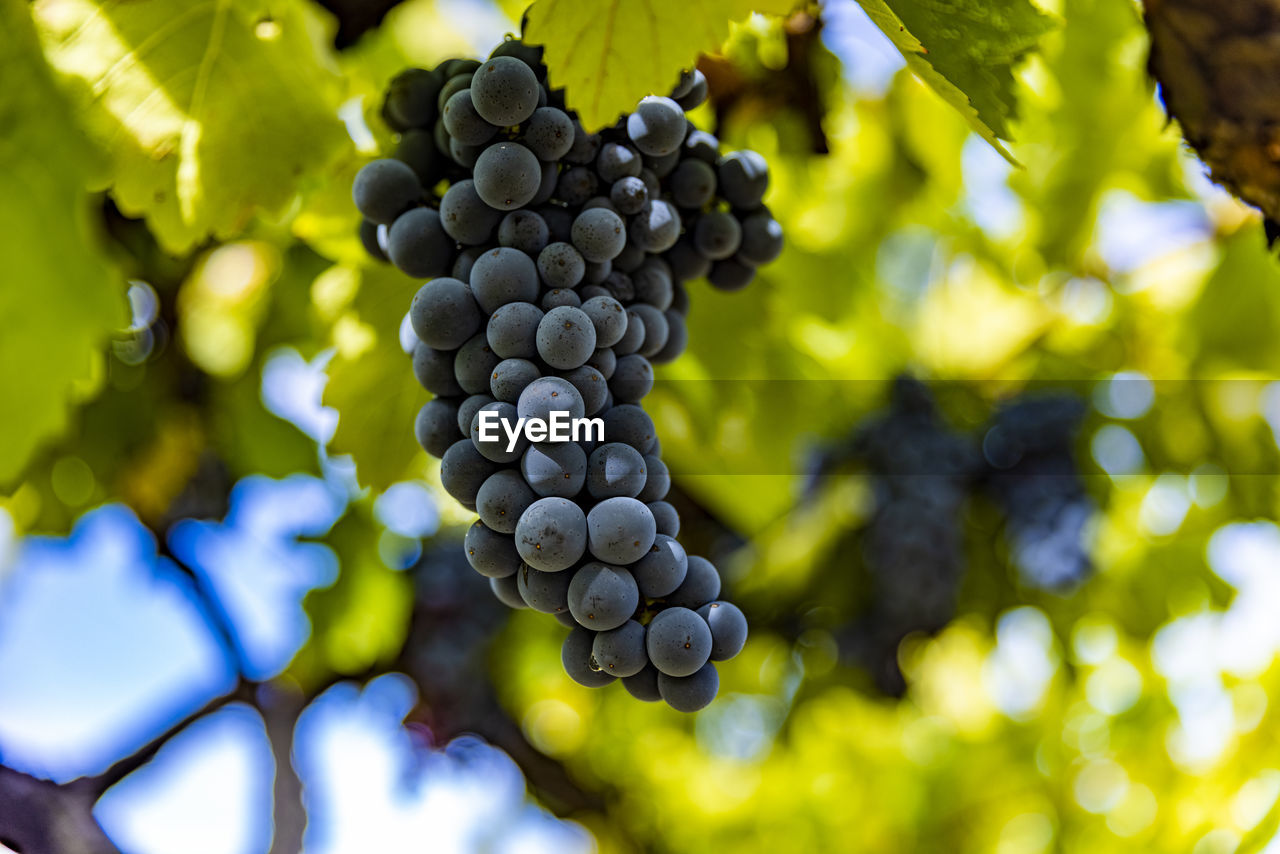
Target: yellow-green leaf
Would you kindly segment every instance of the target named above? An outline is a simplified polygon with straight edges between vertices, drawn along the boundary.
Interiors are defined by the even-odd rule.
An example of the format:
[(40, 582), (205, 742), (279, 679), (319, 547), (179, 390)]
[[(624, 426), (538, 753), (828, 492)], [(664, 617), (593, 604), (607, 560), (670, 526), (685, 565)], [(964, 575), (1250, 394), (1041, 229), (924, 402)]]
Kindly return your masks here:
[(296, 0), (132, 0), (126, 3), (105, 0), (39, 0), (33, 6), (46, 51), (53, 65), (74, 82), (90, 132), (113, 157), (110, 182), (120, 207), (129, 215), (144, 216), (164, 247), (180, 253), (212, 234), (223, 237), (237, 233), (257, 210), (277, 211), (291, 200), (300, 175), (323, 166), (347, 138), (336, 114), (337, 78), (325, 67), (310, 11)]
[(962, 114), (976, 132), (1012, 163), (1013, 158), (999, 140), (1011, 140), (1008, 122), (1017, 113), (1013, 68), (1055, 24), (1029, 0), (857, 0), (868, 15), (902, 53), (912, 71)]
[(538, 0), (530, 9), (524, 37), (531, 43), (545, 45), (544, 59), (552, 86), (566, 88), (567, 105), (576, 111), (585, 127), (592, 131), (612, 123), (622, 113), (630, 111), (642, 96), (669, 91), (676, 83), (680, 70), (692, 67), (699, 54), (720, 48), (728, 36), (730, 21), (741, 20), (753, 12), (784, 15), (796, 5), (795, 0), (701, 0), (693, 3), (671, 0)]
[(0, 486), (15, 480), (41, 441), (65, 429), (68, 395), (74, 385), (102, 375), (95, 362), (111, 331), (127, 325), (123, 283), (106, 259), (89, 225), (90, 203), (85, 188), (96, 164), (93, 150), (76, 125), (42, 56), (26, 3), (0, 0), (0, 28), (6, 44), (0, 52), (0, 129), (0, 255), (4, 260), (4, 280), (0, 291)]

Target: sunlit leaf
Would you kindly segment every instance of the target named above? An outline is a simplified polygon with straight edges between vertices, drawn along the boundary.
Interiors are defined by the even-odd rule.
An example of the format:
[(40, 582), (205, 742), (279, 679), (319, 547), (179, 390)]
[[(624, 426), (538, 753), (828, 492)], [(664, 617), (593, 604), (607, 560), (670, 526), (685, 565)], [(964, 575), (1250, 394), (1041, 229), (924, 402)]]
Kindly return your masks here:
[(72, 80), (93, 137), (113, 155), (109, 182), (123, 211), (144, 217), (163, 244), (172, 251), (183, 251), (212, 233), (222, 238), (238, 232), (258, 209), (277, 210), (288, 202), (300, 177), (323, 166), (347, 139), (336, 114), (337, 80), (325, 66), (311, 13), (295, 0), (218, 0), (179, 5), (157, 0), (118, 3), (90, 0), (42, 0), (33, 7), (48, 56), (56, 68)]

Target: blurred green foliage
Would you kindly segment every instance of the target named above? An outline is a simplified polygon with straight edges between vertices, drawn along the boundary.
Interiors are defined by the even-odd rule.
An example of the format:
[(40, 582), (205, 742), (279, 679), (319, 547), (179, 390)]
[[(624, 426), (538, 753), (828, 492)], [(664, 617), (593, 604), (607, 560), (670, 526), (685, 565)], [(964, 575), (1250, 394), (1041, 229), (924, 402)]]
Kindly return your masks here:
[[(1040, 3), (864, 3), (882, 28), (896, 15), (912, 70), (899, 73), (883, 93), (855, 90), (819, 42), (811, 59), (827, 153), (819, 154), (802, 103), (750, 100), (787, 66), (790, 28), (814, 22), (748, 18), (723, 49), (748, 96), (695, 117), (730, 145), (759, 149), (774, 167), (769, 203), (789, 235), (785, 254), (741, 294), (693, 286), (689, 352), (668, 368), (649, 402), (665, 451), (683, 494), (745, 542), (723, 565), (730, 589), (757, 621), (744, 654), (722, 668), (722, 699), (695, 718), (572, 684), (558, 663), (563, 628), (542, 615), (516, 613), (496, 642), (490, 675), (502, 701), (535, 747), (565, 763), (579, 784), (612, 792), (608, 814), (580, 814), (606, 851), (1248, 852), (1262, 850), (1280, 825), (1280, 755), (1272, 735), (1280, 683), (1270, 639), (1226, 635), (1250, 597), (1207, 556), (1211, 538), (1229, 523), (1277, 518), (1276, 445), (1267, 409), (1279, 360), (1280, 276), (1252, 213), (1207, 185), (1159, 108), (1144, 69), (1146, 37), (1135, 5), (1097, 0)], [(291, 670), (304, 685), (389, 662), (406, 633), (412, 587), (382, 560), (371, 498), (397, 480), (437, 478), (412, 436), (412, 415), (425, 400), (399, 344), (400, 320), (416, 282), (363, 259), (347, 190), (356, 168), (391, 144), (376, 118), (379, 91), (400, 67), (488, 49), (431, 0), (409, 0), (348, 52), (331, 51), (325, 13), (301, 0), (233, 0), (212, 4), (1, 0), (0, 237), (8, 263), (0, 297), (0, 479), (10, 490), (1, 503), (22, 531), (65, 530), (80, 511), (101, 501), (124, 500), (158, 526), (214, 453), (230, 477), (320, 470), (314, 441), (267, 409), (261, 394), (263, 365), (279, 346), (331, 357), (325, 400), (340, 416), (328, 452), (353, 457), (364, 496), (326, 538), (343, 565), (337, 584), (308, 598), (314, 636)], [(981, 424), (993, 403), (1041, 380), (1093, 392), (1119, 371), (1153, 379), (1154, 404), (1132, 419), (1093, 418), (1079, 451), (1101, 512), (1095, 529), (1096, 576), (1068, 596), (1029, 589), (1010, 567), (991, 513), (975, 507), (960, 617), (936, 638), (910, 638), (900, 653), (909, 688), (901, 701), (874, 696), (864, 674), (840, 662), (832, 632), (864, 594), (859, 557), (839, 552), (840, 536), (866, 518), (866, 485), (842, 479), (810, 506), (796, 506), (799, 456), (816, 437), (841, 435), (882, 401), (883, 381), (902, 371), (972, 383), (945, 405), (958, 426)], [(127, 280), (146, 279), (176, 336), (157, 345), (167, 356), (129, 365), (106, 344), (127, 329)], [(964, 55), (921, 57), (917, 43), (964, 41), (941, 22), (954, 9), (982, 17), (992, 30)], [(1159, 231), (1113, 250), (1133, 219), (1172, 209), (1201, 226), (1163, 248)], [(570, 52), (563, 41), (548, 56), (570, 83), (630, 61)], [(658, 77), (605, 83), (598, 119)], [(1105, 470), (1112, 438), (1141, 448), (1133, 465)], [(705, 381), (789, 381), (812, 397), (770, 399), (758, 383)], [(1261, 661), (1239, 667), (1212, 643), (1257, 647)], [(456, 535), (468, 516), (440, 493), (446, 528)], [(980, 140), (1012, 135), (1013, 169)], [(692, 32), (673, 49), (683, 57), (716, 41)], [(548, 2), (534, 19), (549, 27), (573, 6)], [(726, 2), (717, 27), (760, 4)], [(120, 211), (99, 224), (103, 188)]]

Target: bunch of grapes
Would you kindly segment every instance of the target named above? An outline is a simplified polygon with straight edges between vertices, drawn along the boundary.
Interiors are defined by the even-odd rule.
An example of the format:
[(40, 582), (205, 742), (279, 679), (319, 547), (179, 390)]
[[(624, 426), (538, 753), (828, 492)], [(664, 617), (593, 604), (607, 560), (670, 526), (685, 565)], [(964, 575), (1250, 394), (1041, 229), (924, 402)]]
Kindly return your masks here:
[(1077, 469), (1074, 450), (1075, 438), (1087, 409), (1082, 399), (1058, 393), (1020, 396), (997, 410), (983, 439), (983, 451), (988, 464), (987, 486), (1004, 511), (1006, 522), (1005, 534), (1012, 562), (1027, 582), (1046, 589), (1067, 589), (1090, 574), (1092, 566), (1087, 550), (1085, 533), (1095, 509)]
[[(645, 97), (633, 113), (599, 134), (586, 132), (557, 90), (548, 90), (540, 49), (513, 38), (499, 47), (486, 62), (453, 58), (434, 68), (403, 71), (389, 86), (381, 115), (400, 138), (395, 158), (371, 161), (356, 177), (352, 195), (364, 219), (360, 234), (369, 253), (426, 282), (412, 299), (408, 317), (416, 335), (412, 369), (433, 398), (419, 413), (414, 427), (421, 446), (440, 460), (444, 489), (479, 517), (465, 538), (468, 559), (506, 605), (551, 613), (571, 629), (561, 653), (565, 669), (580, 684), (599, 687), (620, 678), (631, 695), (691, 712), (708, 705), (719, 688), (714, 662), (735, 656), (745, 641), (747, 624), (739, 608), (718, 599), (721, 579), (709, 560), (687, 555), (676, 538), (681, 520), (665, 498), (670, 482), (653, 423), (639, 404), (653, 386), (653, 365), (674, 360), (685, 348), (688, 280), (704, 277), (720, 290), (739, 290), (782, 251), (781, 229), (762, 202), (770, 178), (764, 158), (751, 150), (721, 154), (717, 138), (692, 126), (684, 114), (707, 98), (707, 80), (696, 70), (683, 73), (669, 97)], [(508, 420), (549, 417), (553, 411), (603, 420), (604, 441), (536, 442), (481, 439), (481, 413)]]

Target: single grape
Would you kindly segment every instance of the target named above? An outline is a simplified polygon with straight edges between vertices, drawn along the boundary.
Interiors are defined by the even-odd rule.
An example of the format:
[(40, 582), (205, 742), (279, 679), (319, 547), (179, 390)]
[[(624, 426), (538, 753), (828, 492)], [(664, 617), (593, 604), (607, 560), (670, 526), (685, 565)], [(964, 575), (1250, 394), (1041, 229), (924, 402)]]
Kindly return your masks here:
[(551, 412), (568, 412), (570, 418), (583, 418), (585, 413), (582, 397), (571, 383), (558, 377), (542, 377), (529, 384), (519, 397), (517, 405), (519, 418), (538, 418), (549, 422)]
[(690, 713), (698, 711), (709, 705), (718, 693), (719, 683), (718, 674), (712, 662), (708, 662), (695, 673), (685, 677), (674, 677), (659, 672), (657, 679), (657, 684), (661, 697), (676, 711)]
[(427, 282), (415, 293), (410, 308), (411, 321), (415, 333), (424, 344), (438, 350), (456, 350), (481, 327), (483, 321), (480, 309), (467, 285), (456, 279), (448, 277), (440, 277)]
[(696, 69), (689, 69), (681, 71), (676, 83), (669, 96), (673, 99), (682, 97), (688, 94), (693, 87), (696, 80)]
[(742, 240), (737, 258), (741, 262), (754, 266), (760, 266), (774, 261), (781, 253), (783, 246), (783, 235), (781, 226), (766, 210), (749, 215), (741, 221)]
[(631, 404), (621, 404), (611, 407), (603, 416), (605, 442), (621, 442), (634, 448), (642, 454), (646, 453), (655, 436), (655, 430), (652, 420), (641, 407)]
[(490, 59), (500, 56), (511, 56), (524, 62), (534, 73), (540, 83), (545, 79), (547, 71), (542, 61), (543, 53), (543, 47), (530, 45), (517, 38), (508, 38), (498, 45), (490, 55)]
[(657, 501), (646, 503), (654, 517), (658, 533), (666, 535), (674, 538), (678, 535), (680, 528), (679, 516), (673, 505), (666, 501)]
[(601, 140), (598, 134), (586, 132), (580, 123), (574, 120), (574, 141), (569, 151), (562, 159), (570, 163), (581, 165), (588, 165), (595, 161), (601, 148)]
[(647, 504), (663, 500), (669, 491), (671, 482), (669, 469), (659, 456), (650, 453), (645, 455), (644, 459), (647, 471), (645, 486), (637, 496), (637, 499)]
[[(538, 498), (524, 481), (519, 472), (512, 469), (503, 470), (490, 475), (480, 487), (480, 491), (476, 493), (476, 510), (485, 526), (501, 534), (514, 534), (522, 513)], [(526, 596), (525, 602), (533, 604)]]
[(447, 233), (461, 244), (478, 245), (488, 241), (502, 214), (484, 203), (477, 193), (472, 180), (461, 180), (452, 184), (441, 199), (440, 212), (442, 226)]
[(472, 246), (464, 249), (457, 254), (450, 275), (467, 283), (470, 279), (470, 272), (476, 260), (487, 251), (493, 248), (489, 246)]
[(404, 212), (422, 201), (423, 189), (416, 175), (408, 165), (398, 160), (388, 158), (371, 161), (359, 170), (353, 182), (352, 193), (354, 204), (365, 218), (380, 224), (390, 225)]
[(713, 166), (699, 159), (688, 158), (681, 161), (670, 177), (671, 195), (676, 204), (683, 208), (700, 209), (714, 199), (716, 188), (716, 174)]
[(596, 448), (588, 458), (587, 489), (592, 497), (599, 499), (621, 496), (634, 498), (643, 488), (646, 479), (647, 468), (642, 455), (630, 446), (619, 443), (605, 443)]
[(592, 647), (595, 633), (580, 626), (571, 629), (562, 646), (562, 663), (567, 675), (577, 683), (586, 687), (603, 687), (616, 679), (613, 675), (591, 668)]
[(721, 661), (733, 658), (741, 651), (746, 641), (748, 630), (747, 621), (741, 610), (730, 602), (715, 601), (698, 608), (697, 612), (707, 623), (711, 631), (712, 645), (710, 660)]
[(460, 437), (457, 428), (458, 401), (454, 398), (436, 397), (423, 406), (416, 417), (414, 426), (415, 436), (423, 449), (432, 456), (438, 458), (442, 457), (450, 445)]
[(592, 297), (582, 304), (582, 311), (590, 320), (595, 330), (595, 347), (611, 347), (621, 339), (627, 328), (627, 314), (621, 303), (611, 297)]
[(608, 385), (601, 373), (593, 367), (585, 364), (576, 368), (561, 374), (562, 378), (570, 382), (582, 397), (585, 416), (594, 416), (603, 409), (608, 391)]
[(537, 77), (528, 65), (516, 58), (498, 55), (484, 63), (475, 71), (471, 89), (477, 112), (487, 121), (499, 127), (506, 127), (520, 124), (530, 118), (538, 107), (540, 86)]
[(686, 111), (692, 110), (703, 103), (708, 95), (708, 87), (705, 75), (700, 71), (695, 69), (693, 73), (694, 80), (685, 95), (675, 99), (679, 106)]
[(731, 292), (743, 289), (755, 278), (755, 268), (742, 263), (735, 258), (731, 258), (715, 263), (707, 277), (709, 283), (720, 291)]
[(633, 315), (639, 317), (642, 321), (645, 334), (642, 342), (637, 351), (640, 355), (648, 357), (660, 351), (665, 344), (669, 334), (669, 330), (664, 313), (645, 303), (635, 303), (628, 311), (629, 318)]
[(687, 289), (682, 282), (678, 282), (673, 279), (673, 295), (670, 310), (678, 313), (683, 317), (687, 317), (690, 307), (690, 301)]
[(719, 141), (715, 136), (705, 131), (694, 129), (688, 134), (682, 146), (683, 155), (685, 159), (696, 159), (714, 167), (720, 159)]
[(568, 588), (568, 605), (570, 611), (579, 624), (594, 631), (605, 631), (618, 628), (627, 622), (639, 604), (639, 593), (635, 582), (630, 573), (624, 568), (597, 562), (589, 562), (574, 573)]
[(539, 282), (535, 264), (523, 251), (506, 247), (498, 247), (485, 252), (475, 261), (470, 272), (470, 285), (476, 301), (486, 315), (492, 315), (505, 305), (517, 302), (532, 303), (538, 298)]
[(680, 236), (681, 218), (675, 207), (662, 200), (652, 200), (632, 219), (629, 232), (631, 240), (648, 252), (655, 253), (664, 252), (674, 246)]
[(545, 311), (564, 306), (577, 308), (581, 307), (582, 300), (575, 290), (564, 288), (555, 288), (544, 293), (539, 306)]
[(508, 213), (501, 221), (498, 228), (498, 239), (501, 246), (516, 249), (531, 256), (537, 256), (549, 243), (549, 232), (546, 222), (535, 211), (519, 210)]
[(489, 346), (484, 332), (480, 332), (468, 339), (457, 352), (454, 362), (455, 377), (462, 390), (468, 394), (480, 394), (490, 391), (490, 377), (493, 371), (501, 360), (494, 354)]
[(610, 189), (610, 200), (617, 211), (626, 215), (630, 215), (638, 213), (649, 199), (648, 190), (644, 182), (639, 177), (627, 176), (613, 183)]
[(419, 68), (409, 68), (396, 75), (388, 84), (381, 114), (392, 130), (402, 133), (414, 128), (428, 127), (435, 121), (437, 113), (436, 98), (443, 80), (437, 72)]
[(536, 340), (538, 354), (548, 365), (561, 370), (570, 370), (584, 364), (596, 349), (596, 333), (590, 317), (579, 308), (563, 306), (547, 312), (539, 323)]
[(432, 133), (426, 130), (415, 130), (406, 131), (401, 137), (397, 145), (394, 157), (410, 166), (425, 189), (432, 187), (443, 177), (447, 164), (435, 144)]
[(662, 192), (662, 188), (659, 176), (650, 168), (646, 167), (641, 170), (639, 177), (645, 184), (649, 199), (658, 198)]
[(541, 497), (553, 497), (572, 498), (580, 492), (585, 481), (587, 465), (587, 455), (578, 443), (569, 442), (552, 444), (532, 444), (524, 453), (521, 460), (521, 473), (535, 493)]
[[(598, 285), (605, 281), (612, 271), (612, 260), (602, 261), (603, 262), (590, 261), (586, 262), (584, 277), (583, 281), (589, 285)], [(600, 295), (596, 290), (588, 293), (585, 288), (580, 292), (584, 299)], [(598, 289), (607, 295), (608, 291), (604, 289)]]
[(661, 349), (650, 357), (652, 362), (656, 364), (665, 364), (675, 360), (685, 350), (688, 338), (687, 327), (683, 316), (675, 310), (671, 309), (663, 313), (668, 326), (668, 336), (666, 342)]
[(469, 396), (463, 400), (459, 406), (458, 417), (458, 425), (460, 434), (465, 437), (469, 437), (473, 421), (477, 412), (485, 406), (495, 402), (494, 398), (487, 394), (479, 394)]
[(537, 365), (527, 359), (517, 358), (509, 358), (501, 361), (494, 368), (489, 379), (489, 391), (496, 400), (512, 404), (516, 403), (520, 394), (528, 384), (540, 377), (541, 373)]
[(544, 315), (541, 309), (529, 302), (510, 302), (498, 308), (489, 319), (486, 330), (487, 339), (492, 350), (501, 358), (519, 358), (532, 359), (537, 356), (537, 329)]
[(378, 240), (378, 230), (386, 227), (367, 219), (362, 219), (358, 232), (360, 241), (368, 254), (376, 260), (385, 262), (390, 260)]
[(612, 261), (613, 269), (626, 273), (632, 273), (639, 269), (648, 257), (644, 250), (632, 243), (627, 242), (620, 253)]
[(581, 210), (583, 211), (601, 208), (608, 210), (615, 214), (620, 215), (620, 212), (609, 197), (604, 195), (594, 196), (583, 203)]
[(457, 74), (448, 78), (441, 87), (437, 97), (437, 113), (442, 114), (446, 104), (453, 95), (460, 91), (469, 89), (474, 75), (470, 72)]
[(664, 312), (670, 307), (673, 295), (673, 281), (669, 265), (658, 256), (648, 256), (640, 266), (631, 275), (636, 299)]
[(582, 212), (574, 221), (571, 234), (572, 243), (588, 262), (602, 262), (611, 260), (621, 251), (627, 240), (627, 231), (623, 220), (615, 213), (603, 208), (597, 208)]
[(684, 607), (668, 607), (655, 615), (648, 625), (646, 640), (646, 646), (650, 661), (663, 674), (680, 677), (690, 675), (698, 671), (709, 659), (712, 646), (712, 636), (706, 621), (694, 611)]
[(660, 179), (668, 177), (681, 160), (681, 153), (678, 149), (663, 155), (657, 156), (645, 155), (643, 159), (644, 167), (641, 174), (642, 178), (645, 170), (653, 173), (655, 177)]
[(700, 254), (713, 260), (722, 260), (730, 257), (737, 252), (741, 243), (742, 233), (740, 224), (732, 214), (725, 211), (711, 211), (698, 217), (694, 227), (694, 244)]
[(632, 697), (645, 702), (655, 702), (662, 699), (657, 682), (659, 675), (658, 671), (650, 664), (646, 664), (644, 668), (635, 675), (622, 678), (623, 686)]
[(567, 596), (570, 583), (574, 574), (570, 572), (545, 572), (523, 565), (517, 574), (517, 585), (522, 598), (533, 610), (543, 613), (555, 614), (568, 612)]
[(480, 66), (481, 62), (473, 58), (451, 58), (442, 62), (438, 67), (439, 72), (447, 79), (457, 75), (473, 73)]
[(522, 140), (539, 159), (545, 161), (557, 161), (565, 157), (572, 149), (575, 137), (575, 129), (572, 119), (564, 111), (551, 107), (541, 107), (534, 112), (525, 128)]
[(596, 171), (602, 180), (609, 184), (627, 176), (638, 177), (643, 167), (639, 152), (627, 145), (614, 142), (608, 142), (601, 146), (596, 161)]
[[(480, 408), (473, 417), (468, 434), (479, 453), (493, 462), (505, 465), (512, 463), (519, 459), (530, 443), (522, 431), (517, 437), (513, 448), (510, 437), (500, 422), (505, 419), (513, 428), (517, 420), (517, 408), (508, 402), (495, 401)], [(485, 433), (486, 438), (482, 438), (482, 419), (490, 425)], [(488, 416), (484, 413), (495, 413)]]
[(537, 261), (537, 268), (543, 282), (548, 288), (574, 288), (581, 282), (585, 272), (585, 261), (577, 249), (567, 242), (555, 242), (550, 244), (539, 253)]
[(442, 485), (446, 491), (460, 503), (469, 508), (474, 508), (477, 494), (484, 481), (498, 469), (497, 465), (480, 454), (471, 440), (468, 438), (457, 441), (448, 448), (441, 460), (440, 477)]
[(654, 383), (653, 370), (648, 360), (639, 354), (631, 354), (618, 359), (616, 371), (607, 387), (618, 403), (638, 403), (652, 390)]
[(587, 515), (588, 547), (592, 555), (599, 560), (618, 565), (631, 564), (643, 557), (653, 544), (656, 534), (655, 520), (646, 505), (631, 497), (612, 497), (604, 500), (595, 505)]
[(635, 299), (634, 285), (630, 276), (618, 270), (613, 270), (603, 283), (603, 287), (617, 300), (624, 303), (628, 303)]
[(552, 616), (563, 626), (567, 628), (571, 628), (579, 627), (577, 623), (567, 609)]
[(588, 361), (587, 365), (596, 369), (607, 380), (612, 376), (616, 369), (616, 356), (611, 348), (598, 348)]
[(485, 120), (480, 114), (474, 103), (472, 89), (462, 89), (454, 93), (445, 104), (441, 112), (445, 128), (452, 139), (467, 145), (481, 145), (493, 138), (499, 128)]
[(613, 351), (619, 356), (628, 355), (638, 351), (644, 345), (646, 333), (644, 321), (634, 305), (626, 311), (627, 323), (622, 336), (613, 344)]
[(657, 157), (677, 152), (686, 135), (687, 121), (681, 107), (673, 99), (657, 96), (644, 97), (626, 120), (627, 135), (642, 153)]
[(486, 527), (482, 521), (478, 520), (468, 530), (464, 539), (464, 548), (469, 563), (479, 574), (492, 578), (502, 578), (514, 575), (523, 564), (515, 547), (514, 538), (509, 535), (499, 533)]
[(529, 607), (519, 594), (516, 575), (512, 575), (503, 577), (490, 577), (489, 582), (491, 589), (498, 600), (508, 607), (514, 609), (525, 609)]
[(449, 145), (450, 158), (458, 165), (468, 170), (473, 170), (481, 153), (485, 150), (485, 145), (471, 145), (465, 144), (456, 139), (451, 139)]
[(554, 195), (557, 185), (560, 171), (558, 162), (552, 161), (542, 161), (540, 165), (539, 187), (529, 204), (531, 206), (541, 205), (549, 201)]
[(534, 154), (522, 145), (514, 142), (498, 142), (484, 149), (474, 163), (474, 179), (476, 191), (484, 202), (491, 207), (503, 211), (508, 211), (527, 205), (537, 194), (542, 180), (542, 167)]
[(694, 246), (691, 236), (686, 235), (677, 242), (664, 256), (672, 272), (673, 283), (687, 281), (704, 277), (709, 274), (712, 266), (711, 260), (700, 254)]
[(648, 663), (645, 641), (646, 629), (639, 622), (629, 619), (617, 628), (598, 632), (593, 639), (592, 658), (601, 671), (620, 677), (633, 676), (641, 672)]
[(650, 549), (631, 569), (643, 597), (655, 599), (665, 597), (677, 589), (686, 577), (688, 565), (687, 555), (680, 543), (670, 536), (658, 534)]
[(414, 374), (423, 388), (437, 396), (457, 396), (463, 394), (463, 390), (457, 381), (454, 371), (454, 353), (434, 349), (419, 341), (414, 346), (412, 362)]
[(721, 157), (717, 169), (720, 194), (735, 208), (749, 210), (759, 206), (769, 185), (769, 174), (767, 162), (759, 153), (749, 150), (740, 150)]
[(594, 195), (598, 185), (598, 180), (595, 174), (585, 167), (576, 166), (559, 173), (553, 197), (566, 204), (575, 207), (580, 206)]
[(678, 588), (666, 597), (666, 604), (695, 610), (718, 598), (721, 588), (721, 582), (718, 572), (712, 563), (703, 557), (690, 555), (687, 559), (687, 572), (684, 580)]
[(562, 497), (545, 497), (533, 502), (520, 517), (515, 532), (516, 547), (522, 559), (531, 567), (546, 572), (558, 572), (573, 566), (586, 553), (587, 533), (586, 515), (576, 503)]

